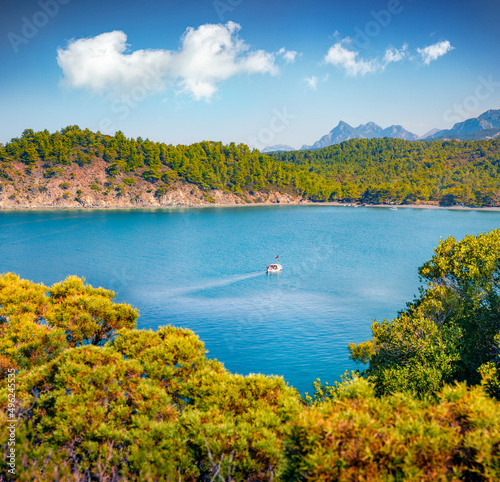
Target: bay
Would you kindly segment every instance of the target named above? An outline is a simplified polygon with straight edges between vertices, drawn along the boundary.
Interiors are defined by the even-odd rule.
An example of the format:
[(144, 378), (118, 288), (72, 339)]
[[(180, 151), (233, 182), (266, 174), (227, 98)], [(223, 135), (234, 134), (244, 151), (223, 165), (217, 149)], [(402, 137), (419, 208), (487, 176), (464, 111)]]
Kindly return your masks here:
[[(419, 293), (418, 267), (430, 258), (441, 237), (454, 236), (461, 240), (465, 235), (491, 231), (500, 227), (500, 212), (478, 210), (361, 208), (329, 206), (256, 206), (251, 207), (113, 211), (48, 211), (0, 212), (0, 272), (14, 272), (25, 278), (50, 285), (72, 275), (84, 277), (90, 284), (117, 291), (117, 301), (130, 303), (140, 311), (138, 328), (153, 329), (169, 324), (191, 329), (203, 340), (211, 357), (219, 359), (231, 371), (243, 374), (258, 373), (279, 375), (301, 392), (312, 391), (312, 383), (316, 378), (333, 383), (347, 369), (361, 368), (348, 359), (347, 343), (368, 340), (373, 319), (391, 318)], [(266, 274), (265, 268), (278, 254), (284, 269), (280, 274)]]

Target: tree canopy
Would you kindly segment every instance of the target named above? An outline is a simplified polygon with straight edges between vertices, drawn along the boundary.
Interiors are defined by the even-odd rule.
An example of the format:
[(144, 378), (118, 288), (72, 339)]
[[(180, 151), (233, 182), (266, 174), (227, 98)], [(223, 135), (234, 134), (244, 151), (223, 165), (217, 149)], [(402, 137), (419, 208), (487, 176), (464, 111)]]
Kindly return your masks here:
[(407, 204), (417, 202), (434, 202), (443, 205), (455, 205), (460, 204), (476, 206), (498, 205), (500, 201), (500, 139), (469, 142), (445, 141), (412, 142), (400, 139), (384, 138), (382, 139), (355, 139), (314, 151), (296, 151), (271, 154), (275, 160), (290, 163), (316, 174), (322, 175), (330, 185), (336, 186), (332, 197), (350, 202)]
[(441, 241), (432, 258), (419, 269), (422, 280), (427, 282), (419, 298), (414, 301), (392, 321), (375, 322), (372, 326), (373, 339), (357, 345), (352, 343), (349, 348), (353, 359), (370, 365), (366, 372), (380, 394), (408, 391), (421, 396), (437, 391), (446, 382), (462, 381), (472, 385), (483, 382), (489, 385), (493, 394), (498, 383), (500, 323), (500, 229), (489, 233), (466, 237), (460, 242), (451, 237)]
[[(57, 132), (25, 130), (22, 136), (0, 146), (0, 188), (10, 184), (19, 189), (23, 180), (29, 180), (40, 171), (44, 180), (41, 184), (27, 183), (31, 191), (47, 189), (47, 180), (61, 176), (72, 165), (104, 168), (107, 178), (105, 185), (81, 186), (75, 178), (66, 192), (79, 198), (78, 192), (85, 188), (106, 192), (113, 190), (120, 194), (133, 191), (139, 181), (146, 181), (158, 196), (163, 196), (177, 181), (195, 185), (205, 192), (215, 189), (238, 194), (275, 191), (299, 195), (313, 201), (328, 201), (408, 204), (418, 202), (429, 202), (443, 205), (500, 206), (500, 139), (461, 142), (455, 141), (412, 142), (399, 139), (355, 139), (315, 151), (292, 151), (267, 155), (241, 144), (206, 141), (189, 145), (170, 145), (145, 139), (127, 139), (120, 130), (112, 137), (74, 126), (69, 126)], [(17, 165), (23, 165), (24, 172), (18, 171)]]

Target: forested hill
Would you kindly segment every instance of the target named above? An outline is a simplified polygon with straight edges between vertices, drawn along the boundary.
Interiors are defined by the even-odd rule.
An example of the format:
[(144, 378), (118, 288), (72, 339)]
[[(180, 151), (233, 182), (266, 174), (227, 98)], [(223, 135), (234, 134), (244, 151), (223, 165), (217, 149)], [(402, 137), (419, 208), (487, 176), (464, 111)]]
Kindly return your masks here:
[(298, 151), (274, 153), (273, 158), (284, 163), (291, 163), (296, 166), (325, 177), (329, 185), (340, 186), (340, 191), (333, 195), (346, 200), (357, 201), (368, 203), (391, 202), (402, 203), (425, 202), (429, 201), (445, 205), (463, 204), (481, 206), (500, 205), (500, 139), (469, 142), (447, 141), (414, 142), (398, 139), (384, 138), (382, 139), (355, 139), (314, 151)]
[(500, 205), (500, 140), (468, 142), (438, 141), (422, 143), (393, 139), (352, 140), (316, 151), (296, 151), (266, 155), (243, 144), (208, 142), (176, 146), (140, 139), (127, 139), (120, 131), (113, 137), (71, 126), (54, 133), (25, 130), (22, 136), (0, 146), (0, 207), (110, 207), (208, 203), (293, 202), (300, 200), (375, 203), (387, 202), (398, 203), (430, 202), (435, 204)]
[(207, 202), (217, 202), (213, 195), (224, 193), (226, 200), (240, 202), (258, 202), (266, 199), (266, 195), (273, 192), (289, 195), (288, 199), (298, 198), (302, 195), (314, 200), (323, 200), (328, 189), (320, 175), (313, 174), (290, 163), (283, 163), (241, 144), (224, 145), (219, 142), (202, 142), (187, 146), (173, 146), (141, 139), (127, 139), (120, 131), (113, 137), (71, 126), (55, 133), (24, 131), (22, 137), (13, 139), (4, 146), (0, 144), (0, 201), (23, 202), (53, 194), (47, 202), (64, 201), (92, 205), (114, 206), (120, 198), (125, 202), (140, 205), (163, 200), (167, 204), (172, 197), (173, 204), (183, 204), (195, 200), (196, 196)]

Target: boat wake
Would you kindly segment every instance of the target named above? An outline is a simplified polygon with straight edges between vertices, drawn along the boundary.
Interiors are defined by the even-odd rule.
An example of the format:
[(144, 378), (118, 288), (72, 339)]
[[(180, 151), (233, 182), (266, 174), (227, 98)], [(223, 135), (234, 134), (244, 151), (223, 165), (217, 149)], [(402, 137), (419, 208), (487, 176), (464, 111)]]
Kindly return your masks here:
[(210, 289), (229, 285), (246, 280), (254, 278), (265, 275), (266, 272), (260, 271), (241, 275), (236, 275), (220, 279), (209, 281), (205, 283), (200, 284), (188, 287), (181, 288), (177, 289), (169, 290), (168, 295), (171, 297), (176, 297)]

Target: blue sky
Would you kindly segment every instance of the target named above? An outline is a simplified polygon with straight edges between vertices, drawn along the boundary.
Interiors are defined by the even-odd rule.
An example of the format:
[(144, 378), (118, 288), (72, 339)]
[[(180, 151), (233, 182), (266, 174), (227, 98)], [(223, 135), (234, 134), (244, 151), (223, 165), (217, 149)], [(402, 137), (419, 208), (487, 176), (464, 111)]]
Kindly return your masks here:
[(491, 108), (500, 108), (500, 3), (496, 0), (463, 1), (359, 0), (348, 2), (319, 0), (299, 1), (221, 0), (108, 1), (80, 0), (6, 0), (0, 18), (0, 142), (6, 142), (27, 128), (54, 131), (71, 124), (110, 134), (120, 129), (129, 137), (142, 137), (174, 144), (211, 140), (242, 142), (258, 147), (285, 143), (296, 148), (314, 142), (343, 120), (355, 126), (372, 120), (384, 127), (397, 123), (420, 135), (435, 127), (443, 129)]

